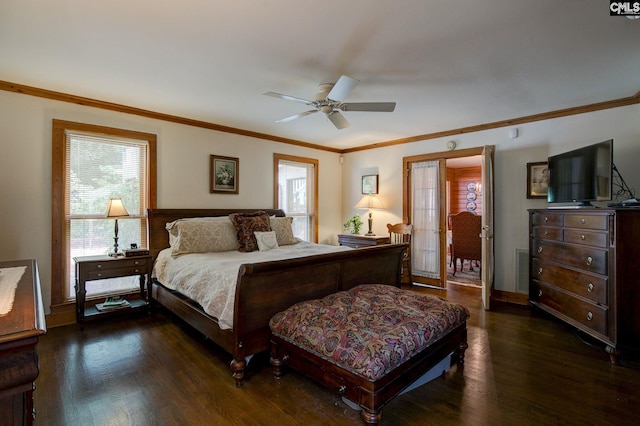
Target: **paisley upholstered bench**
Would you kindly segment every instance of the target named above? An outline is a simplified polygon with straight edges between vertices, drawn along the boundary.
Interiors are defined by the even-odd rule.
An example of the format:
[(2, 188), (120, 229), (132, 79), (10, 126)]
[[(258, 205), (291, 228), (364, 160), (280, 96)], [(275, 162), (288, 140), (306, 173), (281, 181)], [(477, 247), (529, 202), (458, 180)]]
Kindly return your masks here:
[(380, 422), (383, 406), (451, 354), (462, 365), (467, 344), (466, 321), (470, 313), (464, 306), (448, 302), (442, 299), (386, 285), (369, 284), (355, 287), (348, 291), (339, 292), (320, 299), (301, 302), (274, 316), (269, 323), (272, 332), (271, 349), (271, 363), (275, 377), (280, 379), (284, 363), (336, 391), (362, 409), (361, 416), (365, 422), (373, 424)]

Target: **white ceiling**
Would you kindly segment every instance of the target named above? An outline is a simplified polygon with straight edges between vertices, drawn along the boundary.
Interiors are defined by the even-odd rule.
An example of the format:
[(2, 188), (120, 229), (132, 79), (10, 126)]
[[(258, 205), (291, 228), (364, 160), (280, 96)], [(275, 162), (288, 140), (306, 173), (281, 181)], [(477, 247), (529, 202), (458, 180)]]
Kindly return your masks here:
[[(609, 16), (608, 2), (601, 0), (458, 0), (245, 0), (239, 1), (193, 0), (170, 1), (134, 0), (89, 1), (85, 0), (1, 0), (0, 5), (0, 80), (101, 100), (257, 132), (343, 149), (632, 96), (640, 90), (640, 21)], [(310, 109), (305, 105), (261, 95), (268, 90), (303, 98), (313, 98), (320, 82), (334, 82), (343, 73), (361, 81), (346, 99), (353, 102), (397, 101), (395, 112), (344, 112), (352, 127), (337, 130), (320, 112), (285, 124), (273, 121)]]

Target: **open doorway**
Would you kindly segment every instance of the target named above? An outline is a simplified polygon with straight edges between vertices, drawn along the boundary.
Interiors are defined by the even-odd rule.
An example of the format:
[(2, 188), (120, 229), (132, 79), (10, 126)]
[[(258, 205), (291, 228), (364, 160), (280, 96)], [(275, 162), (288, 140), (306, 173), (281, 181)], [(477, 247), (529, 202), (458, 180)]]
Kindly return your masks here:
[[(494, 149), (492, 145), (476, 148), (403, 157), (403, 168), (405, 172), (403, 182), (403, 222), (413, 224), (414, 233), (411, 244), (412, 270), (412, 283), (436, 288), (447, 289), (447, 269), (449, 265), (453, 266), (455, 259), (459, 262), (477, 261), (479, 265), (477, 271), (482, 286), (482, 298), (485, 309), (490, 309), (490, 297), (493, 285), (493, 156)], [(474, 259), (464, 258), (459, 260), (448, 257), (449, 249), (447, 234), (448, 213), (455, 211), (451, 203), (460, 202), (466, 212), (473, 209), (480, 221), (481, 229), (477, 234), (481, 242), (481, 254)], [(450, 174), (459, 173), (453, 171), (457, 164), (451, 160), (476, 156), (480, 158), (480, 176), (464, 183), (463, 189), (447, 196), (447, 163), (451, 166)], [(472, 264), (473, 272), (476, 272), (476, 264)], [(456, 257), (455, 248), (452, 254)], [(463, 166), (465, 160), (460, 160)], [(476, 195), (466, 195), (472, 192)], [(481, 208), (477, 209), (480, 201)], [(463, 271), (468, 268), (465, 264)]]
[(479, 236), (481, 232), (481, 217), (483, 213), (482, 174), (482, 155), (474, 155), (474, 156), (451, 158), (445, 160), (446, 199), (445, 203), (446, 213), (446, 282), (452, 284), (482, 287), (481, 270), (481, 241)]

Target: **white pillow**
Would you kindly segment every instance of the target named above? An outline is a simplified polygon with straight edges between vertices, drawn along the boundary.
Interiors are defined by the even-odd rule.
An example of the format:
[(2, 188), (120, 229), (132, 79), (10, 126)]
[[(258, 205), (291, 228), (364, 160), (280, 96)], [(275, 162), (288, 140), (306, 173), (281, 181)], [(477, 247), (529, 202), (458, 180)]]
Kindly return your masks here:
[(279, 246), (289, 245), (298, 243), (298, 240), (294, 236), (292, 230), (292, 225), (293, 217), (270, 217), (270, 221), (271, 229), (275, 232), (277, 241)]
[(265, 232), (255, 231), (254, 234), (255, 235), (259, 251), (266, 251), (277, 248), (279, 247), (275, 231), (271, 231)]

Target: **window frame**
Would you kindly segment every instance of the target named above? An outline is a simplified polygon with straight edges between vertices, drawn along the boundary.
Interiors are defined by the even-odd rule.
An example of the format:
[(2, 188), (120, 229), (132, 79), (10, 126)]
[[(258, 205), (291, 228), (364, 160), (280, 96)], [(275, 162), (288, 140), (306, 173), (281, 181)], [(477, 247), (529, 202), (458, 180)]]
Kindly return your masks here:
[(97, 136), (106, 137), (124, 138), (136, 140), (145, 140), (148, 144), (147, 162), (148, 202), (148, 208), (155, 208), (157, 203), (157, 135), (149, 133), (54, 119), (52, 126), (52, 232), (51, 295), (51, 306), (72, 304), (75, 302), (67, 298), (65, 286), (74, 271), (67, 271), (67, 264), (66, 257), (69, 248), (65, 237), (66, 221), (65, 216), (66, 174), (66, 132), (75, 132), (93, 134)]
[(274, 153), (274, 186), (273, 195), (274, 193), (273, 205), (276, 209), (280, 208), (278, 204), (279, 198), (279, 165), (281, 160), (286, 161), (313, 165), (314, 188), (313, 189), (313, 210), (309, 216), (311, 223), (312, 242), (318, 243), (318, 210), (319, 166), (319, 162), (317, 159)]

